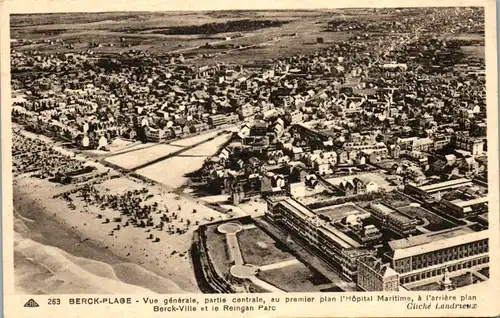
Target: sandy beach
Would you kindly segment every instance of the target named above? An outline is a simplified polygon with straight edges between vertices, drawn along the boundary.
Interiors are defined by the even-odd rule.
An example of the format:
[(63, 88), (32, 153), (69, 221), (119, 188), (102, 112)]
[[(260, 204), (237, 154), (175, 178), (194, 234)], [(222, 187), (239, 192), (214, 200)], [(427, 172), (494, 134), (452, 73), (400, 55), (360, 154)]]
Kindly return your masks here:
[[(105, 224), (94, 216), (98, 213), (111, 215), (114, 211), (103, 211), (92, 206), (84, 207), (79, 204), (77, 209), (69, 209), (65, 201), (51, 198), (64, 188), (44, 180), (25, 177), (17, 179), (14, 183), (14, 206), (16, 210), (16, 230), (15, 257), (16, 286), (19, 292), (48, 294), (55, 293), (142, 293), (146, 292), (165, 293), (199, 292), (193, 272), (188, 252), (191, 242), (192, 230), (182, 235), (171, 235), (167, 233), (154, 234), (162, 238), (162, 242), (154, 243), (148, 239), (144, 228), (126, 227), (110, 236), (109, 232), (114, 224)], [(175, 255), (171, 253), (173, 249), (179, 251)]]
[[(171, 183), (166, 184), (170, 187), (140, 180), (132, 176), (123, 175), (82, 155), (74, 156), (71, 151), (54, 146), (51, 140), (22, 130), (17, 141), (17, 150), (26, 151), (26, 144), (46, 152), (58, 148), (50, 155), (58, 158), (57, 165), (70, 165), (77, 161), (86, 166), (92, 166), (101, 174), (94, 178), (68, 184), (54, 183), (36, 173), (16, 169), (13, 184), (13, 199), (16, 230), (15, 259), (16, 285), (20, 292), (49, 294), (54, 293), (142, 293), (146, 291), (158, 293), (200, 293), (195, 277), (190, 254), (193, 232), (202, 224), (231, 217), (214, 210), (195, 198), (171, 192)], [(156, 175), (169, 176), (168, 171), (156, 170)], [(213, 142), (219, 143), (228, 137), (223, 136)], [(47, 160), (41, 155), (30, 160)]]

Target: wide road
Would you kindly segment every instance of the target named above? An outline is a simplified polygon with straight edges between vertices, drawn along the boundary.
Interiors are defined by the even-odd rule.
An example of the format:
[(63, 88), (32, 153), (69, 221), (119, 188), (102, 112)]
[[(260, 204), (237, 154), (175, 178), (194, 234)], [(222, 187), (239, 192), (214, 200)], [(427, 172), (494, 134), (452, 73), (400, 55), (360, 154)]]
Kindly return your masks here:
[(217, 134), (217, 135), (201, 141), (189, 146), (184, 147), (175, 152), (169, 153), (165, 155), (145, 163), (130, 169), (129, 170), (133, 172), (139, 170), (165, 160), (179, 155), (191, 149), (203, 144), (216, 138), (224, 134), (228, 134), (225, 132), (221, 132)]
[[(99, 158), (103, 158), (103, 159), (128, 153), (142, 150), (158, 146), (158, 145), (167, 144), (167, 145), (174, 142), (178, 142), (187, 139), (191, 138), (197, 135), (191, 134), (179, 139), (170, 139), (155, 143), (144, 147), (136, 148), (128, 150), (123, 150), (138, 144), (128, 145), (121, 149), (111, 153), (103, 155)], [(239, 127), (240, 123), (227, 125), (207, 130), (202, 132), (202, 134), (207, 134), (213, 132), (220, 131), (221, 133), (227, 130), (230, 131), (235, 131), (234, 129)]]

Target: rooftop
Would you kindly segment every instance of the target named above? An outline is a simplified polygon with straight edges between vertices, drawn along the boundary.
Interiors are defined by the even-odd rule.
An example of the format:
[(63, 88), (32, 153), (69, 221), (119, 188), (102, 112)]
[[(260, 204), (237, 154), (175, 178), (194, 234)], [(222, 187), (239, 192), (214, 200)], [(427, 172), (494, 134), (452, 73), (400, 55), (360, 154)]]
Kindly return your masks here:
[(470, 179), (462, 178), (459, 179), (451, 180), (439, 183), (428, 185), (422, 186), (418, 188), (423, 191), (430, 191), (435, 190), (439, 188), (444, 188), (452, 186), (454, 186), (467, 183), (472, 182)]
[(341, 219), (346, 216), (353, 215), (361, 216), (365, 215), (369, 216), (370, 214), (369, 212), (354, 204), (354, 203), (349, 202), (344, 204), (332, 206), (324, 207), (318, 209), (314, 209), (315, 214), (320, 214), (330, 218), (333, 220), (337, 220)]
[(280, 201), (279, 203), (280, 203), (291, 211), (293, 211), (297, 213), (297, 215), (302, 217), (303, 218), (315, 217), (316, 215), (310, 210), (306, 207), (301, 204), (297, 201), (290, 198), (286, 198), (286, 199)]
[(398, 219), (403, 222), (411, 222), (413, 219), (407, 215), (402, 212), (387, 206), (381, 203), (376, 203), (371, 205), (386, 215), (392, 215), (390, 216)]
[(342, 232), (329, 223), (325, 223), (324, 225), (317, 229), (327, 235), (330, 239), (337, 243), (345, 249), (358, 248), (362, 245)]
[(477, 232), (466, 226), (462, 227), (458, 227), (437, 232), (432, 232), (420, 235), (402, 239), (389, 242), (389, 246), (394, 254), (392, 259), (399, 259), (412, 256), (430, 252), (454, 246), (488, 238), (487, 232), (483, 231)]
[(451, 202), (460, 207), (467, 207), (472, 206), (478, 204), (488, 203), (488, 198), (486, 197), (479, 197), (481, 198), (477, 198), (470, 200), (466, 200), (456, 199)]
[(381, 260), (371, 255), (366, 257), (365, 257), (361, 260), (364, 264), (368, 266), (380, 275), (384, 277), (396, 276), (398, 273), (392, 269), (389, 265), (390, 264), (383, 264)]
[[(361, 245), (353, 239), (334, 227), (331, 223), (325, 222), (319, 222), (317, 229), (323, 233), (333, 241), (337, 243), (345, 249), (356, 248), (360, 247)], [(317, 217), (315, 213), (304, 206), (297, 201), (291, 198), (287, 198), (278, 202), (296, 215), (308, 221), (312, 219)]]

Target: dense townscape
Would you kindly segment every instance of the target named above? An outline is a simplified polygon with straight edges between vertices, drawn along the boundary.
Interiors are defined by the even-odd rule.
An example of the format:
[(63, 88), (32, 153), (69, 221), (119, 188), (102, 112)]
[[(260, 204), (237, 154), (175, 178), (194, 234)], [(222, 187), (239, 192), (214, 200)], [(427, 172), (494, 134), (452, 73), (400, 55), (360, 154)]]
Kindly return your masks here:
[[(226, 56), (255, 48), (255, 44), (230, 44), (264, 28), (279, 29), (298, 23), (291, 20), (236, 21), (142, 31), (165, 35), (222, 34), (221, 43), (208, 41), (192, 50), (183, 47), (162, 55), (131, 47), (128, 37), (122, 35), (117, 44), (109, 42), (70, 43), (56, 34), (44, 40), (16, 39), (11, 42), (13, 146), (12, 150), (15, 184), (51, 188), (49, 200), (61, 203), (82, 219), (109, 228), (108, 237), (125, 241), (142, 235), (170, 260), (181, 259), (189, 265), (201, 292), (264, 292), (444, 290), (473, 287), (489, 278), (488, 229), (488, 202), (487, 117), (484, 50), (484, 12), (478, 8), (441, 8), (437, 9), (373, 9), (380, 19), (366, 20), (331, 14), (308, 52), (249, 62), (220, 62)], [(263, 40), (266, 44), (301, 37), (298, 32), (286, 32)], [(136, 257), (155, 257), (150, 243)], [(345, 35), (337, 41), (325, 40), (327, 33)], [(132, 257), (133, 247), (125, 247), (120, 256)], [(121, 49), (113, 54), (98, 51), (116, 46)], [(45, 52), (42, 47), (61, 48), (60, 52)], [(162, 276), (167, 266), (155, 272)]]

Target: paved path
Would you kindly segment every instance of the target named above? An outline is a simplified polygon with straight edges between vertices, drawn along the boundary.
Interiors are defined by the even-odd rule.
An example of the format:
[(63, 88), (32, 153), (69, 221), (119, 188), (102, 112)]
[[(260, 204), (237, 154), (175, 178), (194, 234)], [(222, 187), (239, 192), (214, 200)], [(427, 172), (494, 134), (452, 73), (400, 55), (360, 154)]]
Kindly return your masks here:
[(336, 285), (343, 290), (349, 292), (354, 292), (358, 291), (357, 287), (355, 283), (351, 282), (341, 281), (343, 282), (337, 282)]
[(290, 259), (292, 260), (288, 260), (271, 264), (262, 266), (258, 270), (265, 271), (281, 268), (297, 264), (301, 264), (299, 263), (301, 262), (296, 259)]
[(155, 159), (149, 161), (133, 168), (127, 169), (133, 172), (147, 167), (170, 158), (173, 157), (179, 156), (183, 153), (196, 147), (213, 140), (214, 139), (226, 133), (222, 132), (219, 132), (218, 135), (209, 138), (193, 144), (192, 145), (181, 148), (175, 152), (169, 153), (165, 155)]
[[(226, 242), (231, 255), (232, 260), (233, 260), (235, 265), (243, 265), (244, 263), (236, 234), (237, 233), (226, 233)], [(279, 292), (283, 293), (284, 291), (266, 282), (261, 280), (255, 276), (248, 279), (255, 285), (266, 290), (270, 292)], [(287, 263), (294, 262), (292, 263), (298, 262), (295, 258), (294, 260), (286, 261), (273, 264), (267, 266), (275, 268), (279, 268), (284, 266), (293, 265)], [(247, 225), (242, 228), (254, 228), (256, 225)]]
[(422, 218), (422, 219), (424, 222), (424, 224), (416, 227), (417, 229), (418, 230), (423, 233), (430, 233), (431, 231), (425, 228), (425, 227), (429, 225), (430, 223), (426, 218)]
[(184, 148), (187, 146), (181, 146), (174, 143), (181, 141), (201, 135), (205, 135), (213, 132), (217, 132), (221, 133), (226, 130), (230, 130), (238, 127), (239, 123), (237, 124), (232, 124), (210, 129), (204, 131), (200, 134), (189, 134), (180, 138), (174, 138), (161, 141), (157, 142), (147, 142), (151, 144), (143, 147), (128, 149), (143, 143), (139, 141), (134, 143), (114, 152), (104, 155), (99, 158), (103, 159), (128, 153), (143, 150), (160, 145), (169, 145), (175, 147)]
[(485, 281), (489, 280), (489, 278), (480, 273), (478, 270), (472, 270), (471, 272), (476, 276), (482, 280)]
[(431, 231), (427, 229), (425, 229), (425, 228), (421, 226), (417, 226), (416, 229), (421, 232), (424, 233), (430, 233)]
[(252, 229), (256, 228), (256, 225), (254, 224), (244, 224), (246, 225), (242, 225), (242, 228), (245, 230)]
[(226, 234), (226, 238), (228, 247), (231, 255), (232, 260), (234, 261), (235, 265), (243, 265), (243, 260), (241, 252), (237, 238), (235, 234)]
[(328, 283), (320, 285), (319, 285), (316, 287), (320, 290), (324, 290), (332, 288), (337, 288), (335, 289), (340, 288), (336, 285), (338, 284), (332, 283)]

